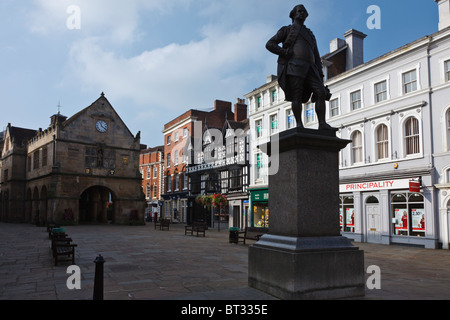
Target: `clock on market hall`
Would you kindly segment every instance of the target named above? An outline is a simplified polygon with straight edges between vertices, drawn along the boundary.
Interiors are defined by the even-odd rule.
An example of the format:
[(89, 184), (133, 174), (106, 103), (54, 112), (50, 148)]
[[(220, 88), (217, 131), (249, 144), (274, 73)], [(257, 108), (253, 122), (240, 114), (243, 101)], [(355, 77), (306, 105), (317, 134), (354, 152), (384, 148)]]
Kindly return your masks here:
[(102, 133), (106, 132), (108, 128), (108, 124), (103, 120), (98, 120), (96, 123), (96, 127), (97, 131), (101, 132)]

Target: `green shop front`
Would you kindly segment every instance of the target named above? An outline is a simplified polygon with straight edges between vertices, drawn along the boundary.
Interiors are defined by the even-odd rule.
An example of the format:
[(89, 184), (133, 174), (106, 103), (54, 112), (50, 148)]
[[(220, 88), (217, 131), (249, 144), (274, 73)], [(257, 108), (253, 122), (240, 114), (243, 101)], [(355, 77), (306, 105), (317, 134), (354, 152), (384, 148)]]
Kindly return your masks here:
[(250, 190), (250, 196), (251, 202), (250, 206), (251, 208), (250, 223), (249, 223), (251, 227), (264, 228), (269, 228), (269, 195), (268, 188), (262, 188), (260, 189), (254, 189)]

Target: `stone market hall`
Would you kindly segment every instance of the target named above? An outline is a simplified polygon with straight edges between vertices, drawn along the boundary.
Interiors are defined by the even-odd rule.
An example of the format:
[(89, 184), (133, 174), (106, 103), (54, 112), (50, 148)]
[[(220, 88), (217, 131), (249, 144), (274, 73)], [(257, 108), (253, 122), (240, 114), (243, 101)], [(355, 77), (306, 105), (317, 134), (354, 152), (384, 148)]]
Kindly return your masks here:
[(131, 221), (142, 222), (145, 204), (141, 184), (141, 176), (139, 172), (140, 133), (134, 136), (103, 94), (94, 103), (69, 118), (58, 113), (52, 116), (50, 126), (44, 130), (40, 129), (36, 130), (14, 127), (10, 123), (0, 137), (0, 221), (34, 223), (41, 225), (48, 222), (65, 223), (127, 223)]

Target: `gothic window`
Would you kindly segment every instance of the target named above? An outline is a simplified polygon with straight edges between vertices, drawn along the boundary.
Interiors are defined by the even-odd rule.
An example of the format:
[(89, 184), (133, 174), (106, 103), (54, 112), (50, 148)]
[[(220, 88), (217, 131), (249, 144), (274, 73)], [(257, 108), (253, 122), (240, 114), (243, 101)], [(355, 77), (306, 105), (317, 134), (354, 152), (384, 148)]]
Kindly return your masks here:
[(43, 167), (47, 165), (48, 159), (48, 150), (47, 146), (46, 146), (42, 148), (42, 165)]
[(39, 167), (40, 150), (36, 150), (33, 154), (33, 169), (38, 169)]

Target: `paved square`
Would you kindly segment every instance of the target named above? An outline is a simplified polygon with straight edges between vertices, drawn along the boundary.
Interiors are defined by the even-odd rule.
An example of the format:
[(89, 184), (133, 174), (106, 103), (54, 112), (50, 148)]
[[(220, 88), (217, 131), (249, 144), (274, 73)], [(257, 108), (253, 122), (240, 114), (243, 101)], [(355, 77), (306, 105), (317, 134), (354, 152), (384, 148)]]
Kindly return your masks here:
[[(50, 250), (50, 241), (45, 228), (28, 225), (0, 223), (0, 300), (92, 300), (95, 271), (94, 259), (100, 254), (104, 257), (104, 300), (271, 300), (275, 298), (247, 286), (248, 245), (228, 243), (228, 230), (207, 230), (206, 237), (184, 236), (184, 224), (171, 224), (169, 231), (155, 230), (152, 223), (142, 226), (88, 225), (65, 227), (67, 233), (78, 246), (76, 250), (76, 264), (81, 268), (81, 290), (68, 290), (66, 283), (70, 275), (66, 273), (69, 262), (55, 266)], [(381, 271), (381, 290), (367, 290), (364, 299), (450, 299), (450, 251), (398, 246), (391, 246), (356, 243), (365, 253), (365, 266), (378, 265)]]

